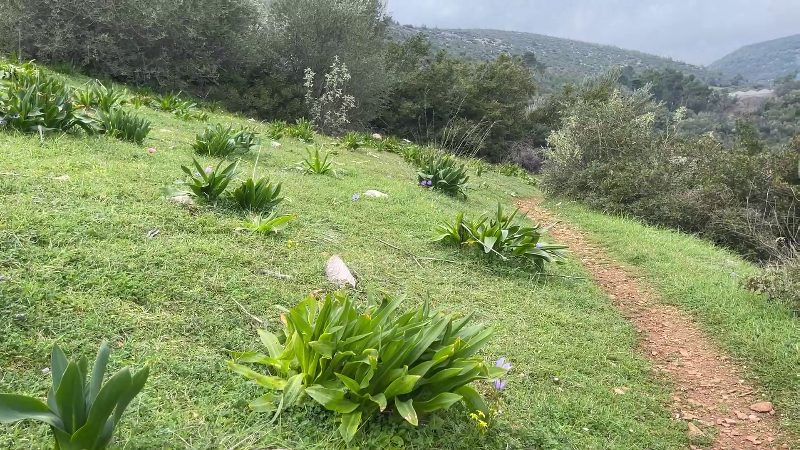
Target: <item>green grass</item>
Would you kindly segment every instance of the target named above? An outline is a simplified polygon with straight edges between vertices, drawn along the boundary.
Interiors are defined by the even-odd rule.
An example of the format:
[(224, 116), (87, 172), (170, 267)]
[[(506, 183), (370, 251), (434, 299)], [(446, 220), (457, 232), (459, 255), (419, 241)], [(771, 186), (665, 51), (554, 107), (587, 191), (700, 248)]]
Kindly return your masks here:
[(763, 391), (763, 397), (774, 402), (782, 417), (782, 425), (796, 434), (800, 433), (800, 322), (785, 306), (769, 301), (765, 296), (746, 291), (740, 287), (740, 281), (757, 272), (758, 268), (726, 250), (717, 248), (703, 240), (673, 231), (644, 226), (637, 221), (608, 216), (591, 211), (573, 202), (551, 200), (544, 205), (567, 220), (590, 232), (597, 243), (607, 249), (612, 256), (638, 270), (647, 282), (652, 284), (665, 302), (676, 305), (689, 312), (717, 343), (736, 359)]
[[(352, 152), (340, 148), (333, 162), (339, 177), (304, 175), (297, 168), (308, 146), (286, 138), (279, 149), (264, 145), (257, 171), (282, 184), (286, 199), (276, 210), (299, 217), (278, 237), (233, 232), (247, 218), (225, 201), (217, 206), (176, 206), (161, 196), (160, 189), (183, 177), (179, 165), (191, 163), (193, 136), (207, 125), (142, 108), (139, 114), (153, 121), (153, 131), (142, 147), (101, 136), (49, 134), (42, 143), (37, 137), (0, 132), (0, 330), (0, 391), (43, 396), (50, 381), (41, 371), (48, 366), (49, 349), (56, 342), (72, 357), (93, 355), (103, 338), (112, 342), (111, 372), (126, 364), (152, 366), (150, 381), (126, 413), (115, 440), (118, 448), (342, 448), (332, 416), (313, 406), (294, 408), (275, 423), (245, 406), (263, 391), (226, 370), (227, 350), (259, 350), (254, 324), (237, 308), (234, 299), (277, 329), (278, 306), (293, 306), (313, 289), (328, 288), (322, 270), (329, 255), (341, 254), (365, 286), (354, 295), (363, 298), (366, 287), (408, 296), (408, 307), (429, 297), (435, 307), (464, 313), (475, 310), (480, 320), (495, 327), (498, 333), (483, 355), (489, 361), (505, 355), (514, 365), (507, 389), (495, 398), (501, 412), (486, 437), (480, 435), (464, 410), (455, 407), (416, 429), (390, 417), (373, 420), (355, 437), (359, 448), (480, 448), (683, 448), (684, 426), (673, 421), (662, 405), (669, 400), (669, 387), (652, 377), (649, 363), (636, 352), (636, 332), (607, 302), (604, 294), (586, 279), (532, 279), (532, 268), (486, 264), (482, 259), (428, 242), (435, 223), (464, 209), (473, 214), (493, 211), (498, 201), (510, 206), (513, 195), (535, 194), (522, 180), (489, 173), (474, 180), (466, 202), (417, 187), (415, 171), (397, 155), (364, 149)], [(30, 423), (2, 426), (0, 448), (21, 449), (48, 447), (48, 428)], [(381, 243), (380, 239), (421, 256), (456, 260), (460, 263), (430, 262), (420, 267), (408, 256)], [(585, 276), (583, 269), (573, 262), (550, 270), (556, 275)], [(390, 194), (390, 199), (350, 198), (371, 188)], [(211, 122), (242, 124), (244, 119), (213, 113)], [(251, 175), (255, 153), (242, 159), (242, 178)], [(290, 281), (260, 274), (265, 269), (293, 276)], [(614, 395), (614, 387), (629, 387), (627, 395)], [(162, 231), (152, 239), (145, 234), (155, 227)], [(207, 157), (201, 163), (216, 166), (216, 161)], [(485, 180), (489, 188), (476, 188)]]

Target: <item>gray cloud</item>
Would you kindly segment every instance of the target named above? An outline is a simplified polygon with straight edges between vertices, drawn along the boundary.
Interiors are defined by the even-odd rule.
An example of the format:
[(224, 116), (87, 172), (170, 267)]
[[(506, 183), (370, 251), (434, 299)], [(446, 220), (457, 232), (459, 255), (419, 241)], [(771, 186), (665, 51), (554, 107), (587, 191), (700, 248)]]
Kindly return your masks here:
[(800, 33), (800, 0), (600, 0), (407, 0), (389, 0), (388, 9), (399, 23), (444, 28), (486, 28), (529, 32), (618, 46), (669, 57), (697, 64), (708, 64), (744, 45)]

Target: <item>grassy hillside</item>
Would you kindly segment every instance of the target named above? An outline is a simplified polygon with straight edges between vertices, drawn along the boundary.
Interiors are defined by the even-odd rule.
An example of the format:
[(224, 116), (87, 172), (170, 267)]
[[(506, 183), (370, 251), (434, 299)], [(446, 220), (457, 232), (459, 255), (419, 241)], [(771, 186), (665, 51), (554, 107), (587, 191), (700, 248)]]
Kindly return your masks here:
[(549, 84), (558, 84), (568, 81), (579, 80), (586, 76), (597, 75), (611, 67), (631, 65), (637, 72), (649, 69), (659, 69), (670, 68), (697, 76), (706, 80), (718, 76), (701, 67), (666, 58), (621, 48), (530, 33), (498, 30), (417, 28), (409, 26), (392, 26), (391, 35), (396, 39), (404, 39), (421, 32), (428, 37), (436, 48), (443, 48), (456, 55), (475, 60), (484, 60), (493, 58), (502, 53), (521, 55), (528, 51), (533, 52), (538, 60), (547, 67), (545, 81)]
[(712, 63), (708, 68), (723, 72), (730, 76), (735, 76), (740, 74), (751, 81), (770, 81), (800, 69), (800, 34), (746, 46)]
[[(255, 174), (267, 174), (284, 184), (282, 212), (299, 216), (279, 237), (234, 231), (247, 218), (228, 204), (179, 206), (161, 197), (160, 189), (183, 177), (179, 165), (192, 162), (190, 143), (205, 123), (183, 121), (173, 115), (141, 108), (138, 113), (154, 122), (153, 131), (142, 147), (103, 136), (50, 134), (43, 138), (0, 131), (0, 310), (1, 362), (0, 391), (43, 396), (49, 384), (49, 350), (56, 342), (71, 356), (92, 355), (103, 338), (112, 342), (111, 372), (126, 364), (152, 366), (150, 379), (125, 416), (116, 439), (118, 448), (343, 448), (332, 416), (316, 407), (294, 408), (272, 424), (267, 415), (250, 411), (246, 405), (265, 392), (225, 369), (229, 350), (260, 351), (254, 322), (237, 307), (235, 300), (276, 330), (279, 326), (277, 306), (292, 307), (314, 289), (330, 289), (322, 270), (329, 255), (340, 254), (360, 278), (363, 287), (353, 294), (362, 301), (367, 288), (407, 295), (407, 308), (429, 297), (434, 307), (461, 313), (476, 311), (479, 320), (494, 326), (498, 334), (481, 356), (490, 362), (504, 355), (515, 365), (505, 390), (494, 394), (488, 382), (478, 387), (492, 397), (502, 412), (486, 436), (482, 435), (463, 408), (450, 408), (439, 425), (414, 428), (388, 416), (370, 423), (355, 437), (358, 448), (459, 448), (682, 448), (685, 434), (661, 405), (669, 399), (667, 385), (652, 378), (648, 362), (636, 352), (636, 331), (609, 306), (604, 295), (585, 278), (532, 278), (532, 267), (488, 265), (485, 261), (428, 241), (434, 224), (463, 210), (476, 214), (512, 203), (512, 196), (534, 196), (534, 189), (520, 180), (489, 172), (475, 179), (466, 202), (417, 187), (415, 171), (398, 156), (368, 148), (350, 152), (340, 147), (334, 159), (339, 177), (303, 175), (296, 168), (308, 145), (286, 137), (278, 148), (264, 146)], [(45, 426), (25, 423), (1, 427), (0, 449), (46, 448), (49, 430)], [(552, 275), (586, 277), (583, 269), (574, 262), (551, 269)], [(211, 114), (211, 122), (264, 126), (231, 115)], [(456, 261), (420, 263), (381, 241), (421, 256)], [(388, 193), (389, 199), (351, 198), (371, 188)], [(257, 154), (249, 154), (241, 161), (242, 176), (251, 174)], [(626, 396), (613, 393), (618, 385), (631, 388)], [(291, 279), (271, 277), (272, 272), (290, 275)], [(202, 165), (216, 165), (217, 160), (201, 159)], [(154, 238), (147, 235), (153, 228), (161, 230)]]

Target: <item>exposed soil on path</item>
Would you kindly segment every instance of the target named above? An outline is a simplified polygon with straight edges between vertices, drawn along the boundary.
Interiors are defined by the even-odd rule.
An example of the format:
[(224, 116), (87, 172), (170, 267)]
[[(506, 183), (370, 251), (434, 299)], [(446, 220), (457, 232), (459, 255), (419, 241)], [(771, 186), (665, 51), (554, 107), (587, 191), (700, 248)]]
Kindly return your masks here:
[[(596, 284), (605, 291), (614, 305), (640, 331), (641, 349), (654, 363), (654, 371), (663, 376), (674, 385), (673, 400), (669, 406), (675, 419), (688, 422), (690, 441), (699, 443), (713, 441), (712, 449), (789, 449), (785, 436), (779, 430), (777, 414), (755, 388), (743, 380), (738, 369), (725, 354), (716, 348), (685, 313), (674, 307), (660, 303), (654, 294), (601, 249), (590, 243), (586, 233), (561, 222), (549, 232), (560, 243), (565, 244), (591, 274)], [(540, 200), (528, 199), (517, 203), (532, 219), (551, 223), (557, 221), (557, 217), (539, 206)], [(625, 387), (619, 387), (615, 392), (625, 396)]]

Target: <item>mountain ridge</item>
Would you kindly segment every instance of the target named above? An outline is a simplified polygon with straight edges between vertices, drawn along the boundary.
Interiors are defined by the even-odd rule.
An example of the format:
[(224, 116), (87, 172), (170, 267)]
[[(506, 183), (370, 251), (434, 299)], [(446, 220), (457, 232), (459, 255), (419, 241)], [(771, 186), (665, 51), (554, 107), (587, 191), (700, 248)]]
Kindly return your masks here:
[(712, 63), (709, 67), (731, 76), (741, 75), (753, 81), (770, 81), (800, 69), (800, 34), (775, 39), (746, 45)]

